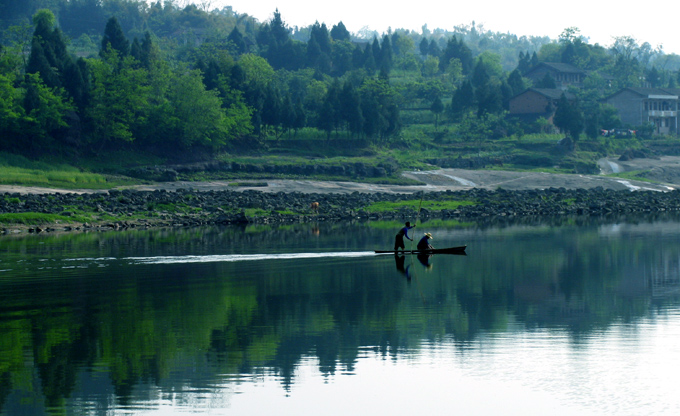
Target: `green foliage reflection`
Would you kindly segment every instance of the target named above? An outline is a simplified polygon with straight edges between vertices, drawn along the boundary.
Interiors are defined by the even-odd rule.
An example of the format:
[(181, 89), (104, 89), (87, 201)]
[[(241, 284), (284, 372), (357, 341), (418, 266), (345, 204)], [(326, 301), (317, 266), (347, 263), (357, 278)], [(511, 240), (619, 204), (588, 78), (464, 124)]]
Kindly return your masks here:
[[(196, 373), (198, 368), (213, 376), (256, 374), (266, 368), (276, 372), (286, 388), (294, 383), (296, 367), (304, 357), (315, 356), (324, 375), (353, 370), (361, 351), (370, 348), (377, 354), (397, 358), (426, 344), (451, 339), (463, 347), (484, 333), (513, 331), (516, 325), (567, 329), (575, 341), (593, 330), (606, 328), (615, 322), (636, 320), (647, 313), (653, 299), (645, 275), (678, 269), (678, 239), (666, 239), (663, 246), (647, 244), (645, 238), (633, 238), (608, 223), (554, 226), (461, 227), (458, 223), (425, 223), (439, 244), (469, 243), (469, 256), (440, 256), (430, 259), (432, 267), (425, 267), (416, 259), (405, 257), (402, 272), (391, 255), (381, 256), (243, 261), (209, 260), (218, 255), (366, 251), (392, 243), (394, 228), (370, 224), (296, 224), (281, 228), (211, 227), (181, 230), (151, 230), (0, 239), (0, 400), (17, 391), (56, 412), (63, 411), (80, 389), (78, 381), (84, 371), (105, 374), (121, 404), (134, 401), (134, 388), (166, 383), (184, 372)], [(623, 227), (657, 240), (657, 231), (674, 228), (665, 224)], [(164, 257), (182, 260), (189, 255), (211, 261), (146, 264), (135, 259)], [(678, 303), (677, 297), (667, 297), (665, 301)]]

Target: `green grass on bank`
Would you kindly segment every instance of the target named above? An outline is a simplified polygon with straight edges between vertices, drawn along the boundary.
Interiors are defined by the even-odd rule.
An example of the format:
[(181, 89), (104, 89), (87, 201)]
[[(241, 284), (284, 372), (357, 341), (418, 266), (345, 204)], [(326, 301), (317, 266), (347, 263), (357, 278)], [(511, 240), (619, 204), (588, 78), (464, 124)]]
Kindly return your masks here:
[(405, 209), (412, 210), (417, 212), (420, 209), (425, 209), (431, 211), (454, 210), (462, 206), (476, 205), (476, 202), (467, 200), (461, 201), (456, 200), (436, 201), (417, 200), (410, 200), (393, 202), (385, 201), (374, 203), (366, 207), (365, 210), (372, 213), (397, 211)]
[(614, 177), (623, 179), (628, 180), (639, 181), (651, 183), (659, 183), (659, 181), (652, 180), (645, 177), (646, 174), (650, 172), (649, 170), (636, 170), (632, 171), (610, 174), (606, 176), (610, 177)]
[(7, 185), (16, 184), (51, 187), (60, 187), (73, 188), (77, 187), (96, 188), (103, 188), (107, 184), (107, 180), (105, 176), (98, 174), (86, 173), (64, 167), (63, 170), (50, 170), (46, 171), (33, 169), (28, 169), (13, 167), (0, 166), (0, 184), (5, 184)]
[(108, 189), (118, 186), (127, 185), (141, 182), (133, 179), (123, 177), (83, 171), (78, 168), (61, 162), (39, 161), (32, 161), (22, 156), (0, 152), (0, 185), (12, 185), (31, 186), (62, 189)]
[(27, 212), (25, 213), (6, 213), (0, 214), (0, 224), (18, 224), (31, 226), (42, 225), (68, 224), (71, 223), (84, 223), (92, 220), (92, 218), (88, 216), (68, 216), (57, 214), (49, 214), (41, 213)]

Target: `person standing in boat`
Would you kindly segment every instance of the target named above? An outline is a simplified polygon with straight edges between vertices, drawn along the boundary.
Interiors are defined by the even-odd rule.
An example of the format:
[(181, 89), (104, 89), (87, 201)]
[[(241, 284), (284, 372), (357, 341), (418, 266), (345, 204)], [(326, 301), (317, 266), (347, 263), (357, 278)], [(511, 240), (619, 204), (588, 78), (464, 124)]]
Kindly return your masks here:
[(420, 251), (427, 250), (431, 250), (435, 248), (429, 243), (429, 240), (433, 239), (431, 233), (425, 233), (417, 245), (417, 249)]
[(415, 225), (411, 226), (409, 221), (405, 222), (405, 227), (401, 228), (397, 234), (395, 238), (394, 251), (398, 251), (400, 249), (405, 250), (404, 237), (412, 241), (414, 240), (408, 236), (408, 230), (409, 230), (415, 227)]

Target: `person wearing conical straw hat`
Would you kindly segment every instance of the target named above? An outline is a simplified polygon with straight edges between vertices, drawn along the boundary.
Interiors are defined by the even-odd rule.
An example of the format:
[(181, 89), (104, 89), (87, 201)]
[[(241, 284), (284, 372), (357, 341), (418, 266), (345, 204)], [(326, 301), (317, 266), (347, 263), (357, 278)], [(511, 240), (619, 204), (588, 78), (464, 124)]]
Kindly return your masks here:
[(431, 250), (435, 248), (429, 243), (429, 240), (433, 239), (431, 233), (425, 233), (424, 235), (418, 243), (417, 245), (417, 249), (420, 250)]

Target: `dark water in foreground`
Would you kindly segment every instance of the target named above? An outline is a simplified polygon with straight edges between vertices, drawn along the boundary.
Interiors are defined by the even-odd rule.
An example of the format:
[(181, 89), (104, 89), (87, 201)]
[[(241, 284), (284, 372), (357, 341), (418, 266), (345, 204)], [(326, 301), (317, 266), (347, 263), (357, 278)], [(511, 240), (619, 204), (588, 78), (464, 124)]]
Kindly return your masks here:
[(467, 256), (440, 255), (427, 259), (372, 254), (373, 250), (390, 246), (398, 223), (296, 225), (287, 227), (210, 228), (0, 238), (0, 415), (84, 414), (105, 415), (215, 414), (220, 415), (374, 415), (378, 414), (573, 415), (680, 415), (680, 222), (657, 220), (650, 222), (552, 226), (467, 227), (441, 221), (422, 224), (417, 234), (432, 232), (436, 247), (468, 244)]

